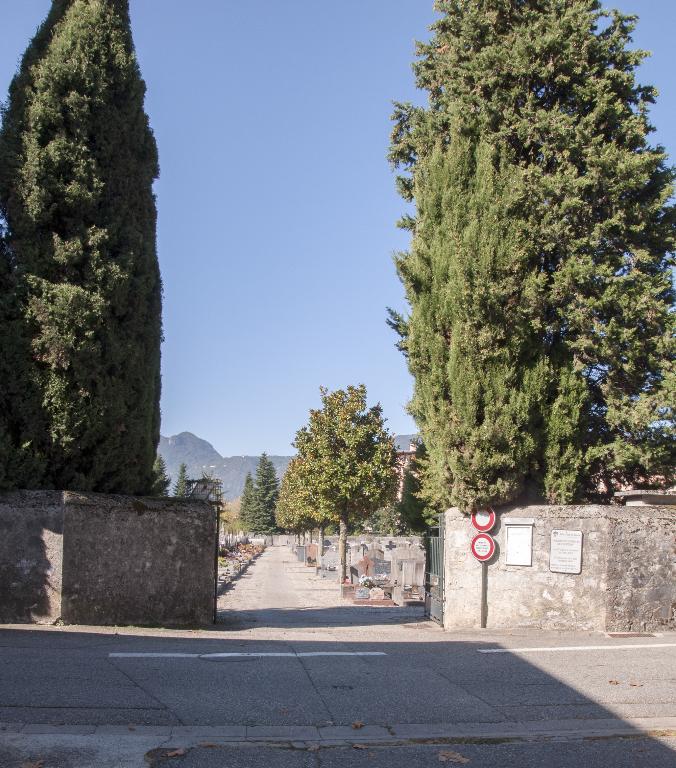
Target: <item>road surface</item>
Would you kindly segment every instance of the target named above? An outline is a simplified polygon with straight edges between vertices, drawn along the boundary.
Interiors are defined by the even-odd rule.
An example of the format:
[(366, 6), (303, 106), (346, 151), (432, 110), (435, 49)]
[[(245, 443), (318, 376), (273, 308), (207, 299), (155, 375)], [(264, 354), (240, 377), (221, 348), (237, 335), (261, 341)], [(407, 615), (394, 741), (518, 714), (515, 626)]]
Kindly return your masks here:
[(652, 637), (612, 638), (600, 633), (562, 633), (527, 631), (445, 633), (416, 609), (355, 607), (339, 600), (336, 582), (320, 579), (282, 547), (269, 549), (219, 600), (219, 626), (194, 631), (128, 628), (0, 626), (0, 767), (11, 768), (44, 760), (43, 768), (134, 768), (151, 765), (192, 766), (417, 766), (467, 762), (472, 766), (593, 766), (619, 768), (640, 765), (675, 768), (676, 762), (676, 633)]

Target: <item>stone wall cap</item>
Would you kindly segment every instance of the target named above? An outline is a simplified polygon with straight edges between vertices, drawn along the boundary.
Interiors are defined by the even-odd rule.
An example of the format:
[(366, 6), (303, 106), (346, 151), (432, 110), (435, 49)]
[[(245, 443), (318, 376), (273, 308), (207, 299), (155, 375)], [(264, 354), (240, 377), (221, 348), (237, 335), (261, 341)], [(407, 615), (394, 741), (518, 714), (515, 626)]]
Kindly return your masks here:
[[(536, 524), (539, 519), (565, 518), (576, 519), (634, 519), (649, 518), (676, 519), (676, 507), (662, 504), (649, 504), (638, 506), (611, 504), (570, 505), (524, 504), (513, 503), (508, 505), (493, 506), (501, 523), (509, 522), (508, 518), (521, 517), (535, 518)], [(454, 507), (447, 510), (446, 514), (448, 520), (470, 520), (470, 515)]]
[(189, 497), (156, 497), (136, 496), (120, 494), (106, 494), (91, 492), (64, 491), (63, 495), (64, 505), (74, 507), (82, 507), (95, 506), (100, 509), (108, 508), (127, 507), (139, 508), (140, 510), (165, 509), (175, 509), (184, 511), (188, 509), (197, 510), (212, 510), (211, 505), (206, 501)]

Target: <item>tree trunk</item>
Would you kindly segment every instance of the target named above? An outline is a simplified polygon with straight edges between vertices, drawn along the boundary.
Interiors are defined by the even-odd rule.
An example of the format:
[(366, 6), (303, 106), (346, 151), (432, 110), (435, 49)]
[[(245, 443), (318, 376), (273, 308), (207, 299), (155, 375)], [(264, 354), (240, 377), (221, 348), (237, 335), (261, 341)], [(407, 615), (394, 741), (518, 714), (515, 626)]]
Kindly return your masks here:
[(320, 526), (318, 530), (318, 550), (317, 565), (320, 570), (322, 566), (323, 553), (324, 545), (324, 527)]
[(347, 576), (346, 548), (347, 532), (347, 512), (341, 514), (339, 526), (339, 551), (341, 574), (341, 583), (345, 583)]

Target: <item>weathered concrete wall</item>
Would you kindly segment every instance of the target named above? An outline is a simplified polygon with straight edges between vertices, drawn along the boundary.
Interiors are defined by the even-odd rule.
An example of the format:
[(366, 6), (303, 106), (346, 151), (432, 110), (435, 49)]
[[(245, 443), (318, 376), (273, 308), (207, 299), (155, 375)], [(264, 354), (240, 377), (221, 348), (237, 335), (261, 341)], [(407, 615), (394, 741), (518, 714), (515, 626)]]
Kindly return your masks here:
[(62, 618), (67, 623), (92, 624), (202, 624), (213, 621), (215, 518), (213, 510), (204, 502), (181, 499), (155, 499), (68, 493), (64, 495), (63, 601)]
[[(482, 582), (482, 566), (470, 553), (470, 541), (476, 533), (468, 517), (453, 508), (445, 514), (445, 624), (447, 628), (478, 627), (482, 626), (482, 611), (486, 627), (532, 627), (554, 629), (610, 630), (655, 629), (675, 626), (676, 588), (674, 565), (674, 535), (676, 531), (676, 513), (668, 508), (631, 508), (604, 506), (513, 506), (499, 508), (497, 526), (490, 532), (497, 544), (496, 554), (486, 567), (486, 579)], [(581, 574), (552, 573), (549, 568), (550, 536), (553, 529), (577, 530), (583, 533), (582, 565)], [(506, 519), (534, 518), (532, 566), (507, 565), (505, 555)]]
[(625, 514), (613, 516), (609, 524), (608, 590), (606, 594), (606, 628), (610, 631), (637, 631), (671, 629), (676, 627), (676, 508), (662, 507), (655, 508), (632, 506), (623, 509)]
[(183, 499), (154, 499), (65, 492), (23, 492), (0, 495), (0, 530), (8, 535), (0, 537), (0, 615), (4, 622), (52, 622), (60, 617), (65, 623), (190, 625), (210, 623), (213, 618), (215, 533), (215, 515), (206, 502)]
[(58, 492), (22, 491), (11, 493), (0, 494), (0, 623), (25, 622), (52, 623), (61, 616), (61, 589), (63, 517), (62, 494)]

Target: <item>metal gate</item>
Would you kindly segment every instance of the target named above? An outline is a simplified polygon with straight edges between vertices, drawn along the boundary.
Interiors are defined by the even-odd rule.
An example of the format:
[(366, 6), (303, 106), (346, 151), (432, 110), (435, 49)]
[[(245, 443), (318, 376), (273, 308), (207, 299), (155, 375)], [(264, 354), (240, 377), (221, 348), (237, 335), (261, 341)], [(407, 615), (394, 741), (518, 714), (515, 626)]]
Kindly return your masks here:
[(425, 536), (426, 563), (425, 574), (425, 616), (443, 625), (444, 595), (444, 517), (442, 513), (439, 517), (439, 525), (430, 529), (430, 533)]

